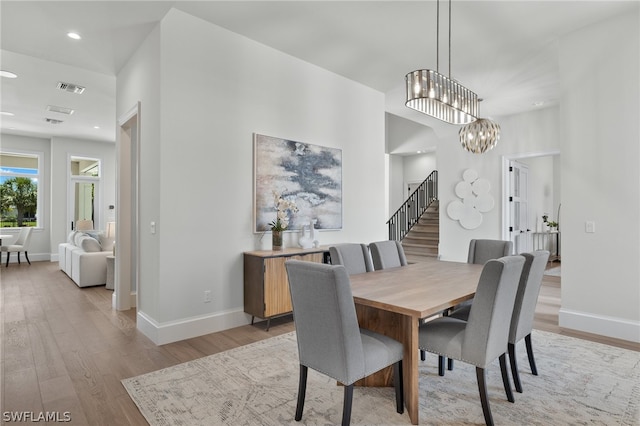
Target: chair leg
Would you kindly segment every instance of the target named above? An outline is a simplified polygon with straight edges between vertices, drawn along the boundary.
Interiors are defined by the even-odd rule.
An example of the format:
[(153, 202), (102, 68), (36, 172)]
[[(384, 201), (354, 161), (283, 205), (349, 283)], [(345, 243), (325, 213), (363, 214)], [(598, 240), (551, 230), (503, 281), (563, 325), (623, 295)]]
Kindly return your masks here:
[(516, 357), (515, 350), (515, 344), (508, 343), (508, 348), (511, 370), (516, 391), (520, 393), (524, 392), (523, 391), (519, 376)]
[[(454, 370), (453, 369), (453, 359), (449, 358), (447, 361), (447, 369), (450, 371)], [(451, 309), (446, 309), (448, 310), (443, 311), (442, 315), (445, 317), (449, 316)], [(441, 362), (443, 363), (442, 370), (442, 374), (439, 375), (444, 376), (444, 357), (443, 360)]]
[(349, 426), (350, 422), (352, 406), (353, 393), (354, 385), (352, 384), (344, 387), (344, 400), (343, 407), (342, 426)]
[(506, 355), (504, 352), (499, 358), (501, 372), (504, 386), (508, 401), (514, 403), (514, 397), (511, 388), (509, 379), (508, 374), (506, 359)]
[(398, 362), (394, 364), (394, 381), (396, 398), (397, 412), (402, 415), (404, 411), (404, 397), (403, 376), (403, 372), (402, 361), (398, 361)]
[(420, 357), (421, 361), (425, 361), (426, 357), (426, 351), (422, 350), (420, 350)]
[(8, 267), (9, 263), (10, 253), (8, 250), (7, 252), (6, 267)]
[(30, 260), (29, 260), (27, 251), (23, 252), (25, 253), (25, 256), (29, 265), (31, 265)]
[(532, 373), (532, 374), (537, 376), (538, 374), (532, 349), (531, 334), (527, 334), (529, 335), (525, 336), (525, 341), (528, 358)]
[(478, 385), (482, 407), (486, 425), (488, 426), (492, 426), (494, 425), (487, 394), (486, 382), (485, 377), (485, 369), (476, 366), (476, 373)]
[(18, 264), (21, 264), (20, 253), (18, 250), (17, 255)]
[(439, 376), (444, 376), (445, 374), (445, 357), (443, 356), (438, 356), (438, 372)]
[(296, 422), (301, 420), (304, 405), (306, 390), (307, 377), (308, 367), (301, 364), (300, 365), (299, 383), (297, 404), (295, 418)]

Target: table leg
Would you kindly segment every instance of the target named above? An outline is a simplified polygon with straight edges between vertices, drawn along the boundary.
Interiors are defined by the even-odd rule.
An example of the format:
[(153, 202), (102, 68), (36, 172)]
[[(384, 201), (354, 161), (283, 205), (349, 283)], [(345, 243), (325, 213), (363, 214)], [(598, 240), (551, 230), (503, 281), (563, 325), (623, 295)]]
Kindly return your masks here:
[[(401, 342), (404, 347), (403, 372), (405, 405), (412, 423), (417, 425), (419, 421), (419, 384), (418, 357), (419, 353), (418, 334), (419, 320), (413, 317), (356, 304), (356, 310), (360, 327), (375, 331), (393, 338)], [(393, 375), (392, 367), (389, 367), (356, 383), (363, 386), (391, 386)]]

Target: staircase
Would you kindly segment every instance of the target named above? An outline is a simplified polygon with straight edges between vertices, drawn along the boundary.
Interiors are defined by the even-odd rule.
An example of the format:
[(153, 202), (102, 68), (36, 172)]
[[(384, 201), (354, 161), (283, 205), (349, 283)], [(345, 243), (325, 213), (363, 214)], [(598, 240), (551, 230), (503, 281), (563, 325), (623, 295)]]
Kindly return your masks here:
[(439, 231), (439, 202), (436, 200), (431, 203), (427, 209), (415, 224), (410, 229), (401, 242), (408, 260), (410, 263), (419, 262), (425, 259), (425, 257), (438, 257)]
[(439, 213), (437, 172), (435, 169), (417, 188), (387, 222), (389, 229), (389, 239), (400, 241), (404, 249), (408, 261), (413, 263), (421, 261), (428, 257), (437, 257), (439, 241)]

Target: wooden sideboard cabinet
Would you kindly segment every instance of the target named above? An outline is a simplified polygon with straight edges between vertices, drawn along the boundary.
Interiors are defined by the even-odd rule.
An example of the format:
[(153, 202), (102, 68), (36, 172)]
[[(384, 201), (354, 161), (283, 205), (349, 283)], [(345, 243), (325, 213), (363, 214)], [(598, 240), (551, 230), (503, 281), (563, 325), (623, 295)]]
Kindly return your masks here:
[(252, 316), (252, 325), (256, 317), (267, 319), (267, 332), (270, 325), (270, 318), (292, 312), (292, 307), (286, 270), (284, 264), (286, 260), (294, 259), (322, 263), (328, 255), (328, 246), (309, 249), (293, 248), (286, 248), (280, 251), (263, 250), (244, 252), (244, 311)]

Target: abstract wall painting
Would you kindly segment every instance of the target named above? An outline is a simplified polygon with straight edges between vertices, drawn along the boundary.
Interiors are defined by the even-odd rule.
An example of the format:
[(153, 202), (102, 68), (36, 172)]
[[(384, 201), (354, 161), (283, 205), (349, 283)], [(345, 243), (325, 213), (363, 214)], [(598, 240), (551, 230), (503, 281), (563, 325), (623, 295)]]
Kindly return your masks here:
[(311, 220), (316, 219), (315, 229), (342, 229), (342, 150), (258, 134), (254, 134), (254, 221), (255, 225), (254, 232), (259, 233), (270, 229), (269, 223), (276, 218), (276, 209), (274, 201), (274, 193), (280, 194), (284, 198), (295, 202), (299, 212), (290, 214), (289, 230), (299, 231), (303, 225), (308, 225)]

